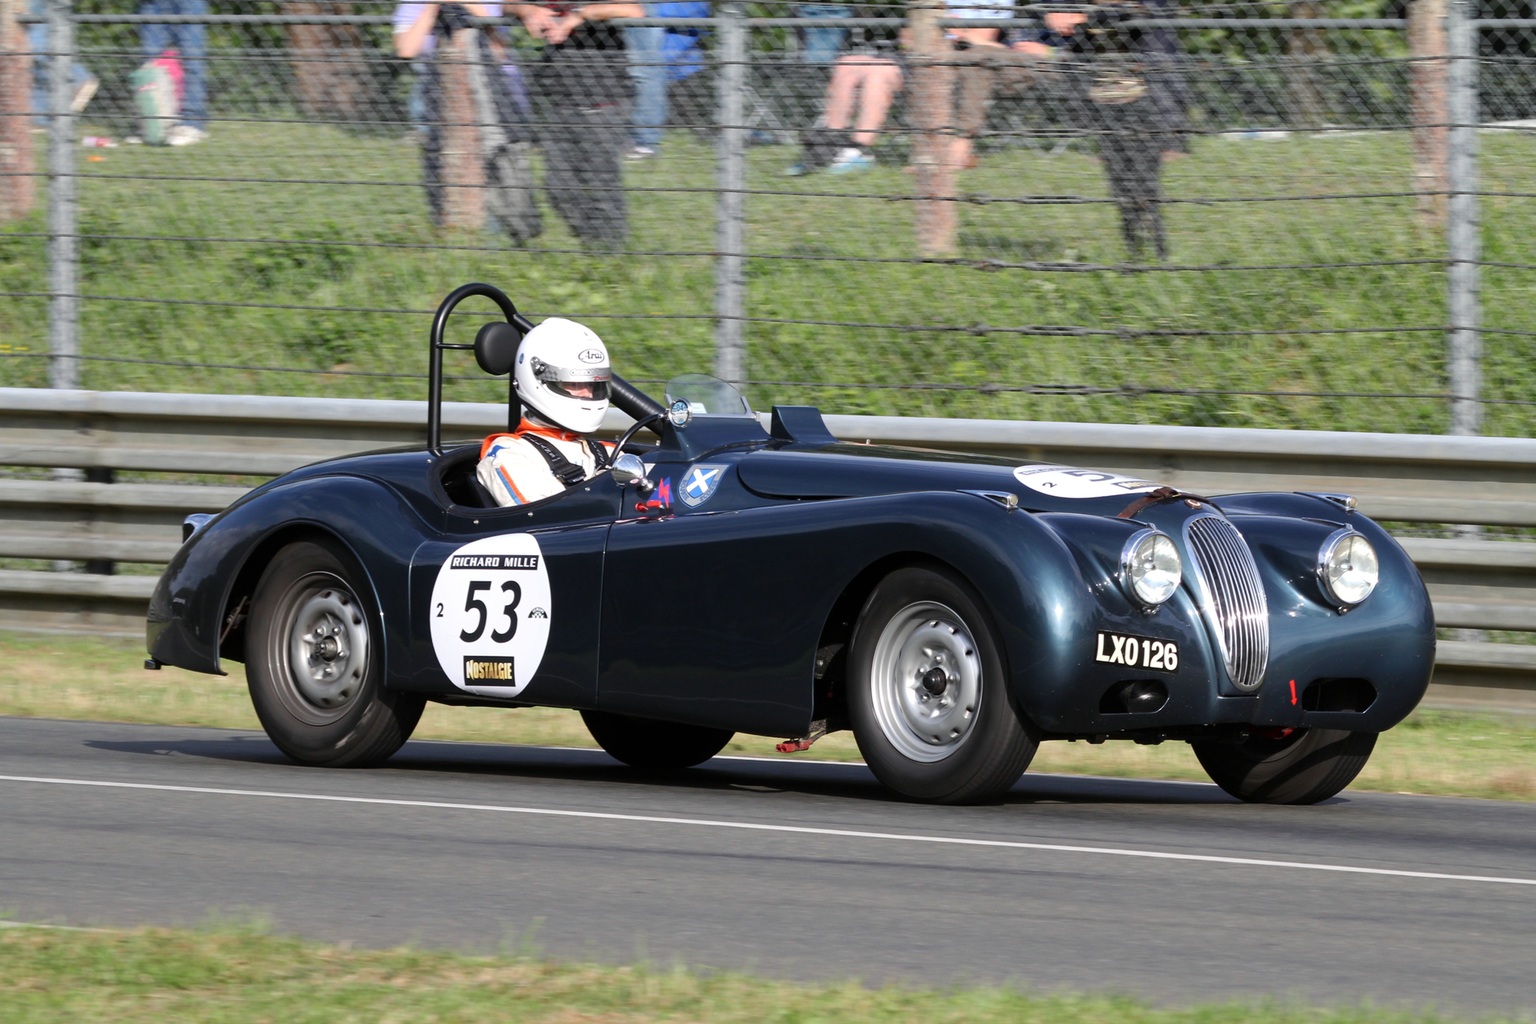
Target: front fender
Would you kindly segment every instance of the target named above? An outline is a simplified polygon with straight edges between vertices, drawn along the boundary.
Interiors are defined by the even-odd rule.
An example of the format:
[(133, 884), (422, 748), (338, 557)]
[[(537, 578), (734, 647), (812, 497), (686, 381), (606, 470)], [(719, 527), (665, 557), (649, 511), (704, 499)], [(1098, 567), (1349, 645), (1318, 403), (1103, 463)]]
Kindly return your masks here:
[(387, 667), (396, 657), (404, 657), (407, 643), (406, 566), (427, 527), (411, 504), (393, 489), (361, 476), (310, 477), (269, 485), (214, 517), (181, 546), (162, 574), (151, 597), (146, 626), (147, 652), (159, 663), (212, 674), (225, 674), (220, 658), (244, 659), (243, 651), (224, 651), (230, 617), (251, 594), (268, 561), (282, 546), (305, 537), (322, 537), (346, 551), (362, 568), (365, 578), (357, 584), (368, 591), (380, 613), (380, 627)]

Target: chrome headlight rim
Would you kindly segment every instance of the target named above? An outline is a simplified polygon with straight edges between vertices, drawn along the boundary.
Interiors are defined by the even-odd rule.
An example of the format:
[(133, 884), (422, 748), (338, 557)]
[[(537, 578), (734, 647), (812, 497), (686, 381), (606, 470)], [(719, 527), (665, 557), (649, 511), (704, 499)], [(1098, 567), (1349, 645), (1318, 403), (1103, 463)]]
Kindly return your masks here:
[[(1182, 559), (1171, 536), (1156, 528), (1145, 528), (1137, 531), (1128, 538), (1122, 549), (1120, 563), (1122, 588), (1131, 600), (1146, 610), (1154, 610), (1172, 598), (1182, 584)], [(1155, 565), (1160, 556), (1165, 563), (1159, 575), (1154, 576), (1146, 571), (1148, 564)], [(1172, 562), (1171, 569), (1165, 565), (1170, 557)]]
[[(1374, 546), (1364, 535), (1348, 526), (1335, 531), (1328, 536), (1319, 549), (1316, 573), (1322, 592), (1328, 600), (1341, 609), (1357, 607), (1372, 595), (1379, 584), (1379, 558)], [(1337, 570), (1342, 560), (1347, 559), (1352, 569), (1356, 555), (1345, 552), (1345, 548), (1355, 549), (1361, 544), (1368, 553), (1369, 569), (1362, 574), (1369, 576), (1369, 583), (1362, 588), (1357, 584), (1347, 588), (1339, 586), (1342, 574)]]

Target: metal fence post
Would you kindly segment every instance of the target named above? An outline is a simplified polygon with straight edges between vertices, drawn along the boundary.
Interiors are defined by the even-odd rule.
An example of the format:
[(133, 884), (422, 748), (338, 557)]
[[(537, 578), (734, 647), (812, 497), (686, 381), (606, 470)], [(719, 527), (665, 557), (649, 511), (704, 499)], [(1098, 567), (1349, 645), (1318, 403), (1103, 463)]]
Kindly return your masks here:
[(1447, 31), (1450, 60), (1447, 103), (1450, 121), (1448, 172), (1448, 302), (1450, 325), (1448, 360), (1451, 401), (1451, 434), (1479, 434), (1481, 425), (1480, 246), (1477, 199), (1478, 65), (1478, 26), (1471, 0), (1450, 0)]
[(78, 343), (78, 257), (77, 212), (74, 167), (74, 119), (71, 109), (71, 67), (76, 60), (72, 0), (50, 0), (48, 6), (49, 28), (49, 101), (50, 111), (47, 171), (48, 193), (47, 227), (50, 293), (49, 322), (50, 386), (59, 389), (73, 389), (79, 386)]
[(717, 248), (715, 281), (716, 349), (716, 376), (740, 386), (746, 380), (744, 343), (745, 301), (744, 255), (745, 247), (746, 94), (747, 78), (747, 26), (742, 3), (725, 3), (719, 7), (720, 65), (717, 87), (719, 133), (716, 146), (717, 214)]

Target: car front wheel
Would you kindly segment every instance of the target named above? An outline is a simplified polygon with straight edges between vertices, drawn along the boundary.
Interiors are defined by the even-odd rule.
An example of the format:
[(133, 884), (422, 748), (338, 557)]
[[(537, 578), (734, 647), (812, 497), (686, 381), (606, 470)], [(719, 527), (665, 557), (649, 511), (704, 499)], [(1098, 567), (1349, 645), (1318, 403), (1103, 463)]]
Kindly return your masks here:
[(1001, 655), (985, 613), (970, 587), (945, 572), (915, 567), (895, 571), (879, 583), (864, 606), (855, 629), (849, 657), (848, 709), (857, 744), (873, 774), (888, 788), (909, 799), (942, 803), (971, 803), (997, 799), (1017, 781), (1034, 754), (1037, 743), (1009, 700)]
[(1251, 736), (1239, 743), (1208, 740), (1192, 742), (1193, 752), (1213, 782), (1232, 796), (1248, 802), (1278, 804), (1313, 804), (1334, 796), (1350, 784), (1363, 769), (1375, 745), (1377, 734), (1342, 730), (1314, 729), (1294, 730), (1280, 736)]
[(271, 741), (290, 758), (307, 766), (362, 767), (383, 762), (408, 739), (425, 706), (422, 696), (384, 690), (382, 682), (382, 653), (377, 614), (363, 587), (364, 574), (345, 553), (321, 543), (299, 542), (281, 549), (264, 571), (253, 596), (247, 671), (249, 689), (256, 713)]

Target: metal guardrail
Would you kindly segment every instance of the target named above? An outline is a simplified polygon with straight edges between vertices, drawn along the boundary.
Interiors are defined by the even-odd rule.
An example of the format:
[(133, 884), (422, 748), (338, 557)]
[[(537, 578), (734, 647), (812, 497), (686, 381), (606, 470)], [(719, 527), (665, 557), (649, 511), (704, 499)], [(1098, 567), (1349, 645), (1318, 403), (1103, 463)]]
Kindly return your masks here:
[[(154, 575), (179, 545), (181, 517), (190, 512), (219, 510), (257, 481), (321, 458), (425, 440), (425, 402), (0, 389), (0, 585), (0, 629), (139, 634)], [(832, 433), (847, 440), (1002, 454), (1011, 458), (1104, 468), (1155, 479), (1192, 492), (1214, 494), (1251, 490), (1305, 490), (1355, 494), (1365, 514), (1394, 524), (1430, 587), (1439, 625), (1457, 634), (1441, 641), (1430, 701), (1442, 705), (1536, 708), (1536, 634), (1536, 605), (1536, 542), (1482, 533), (1484, 527), (1536, 528), (1536, 440), (1524, 439), (831, 415), (826, 418)], [(444, 436), (471, 439), (505, 427), (504, 406), (447, 403), (443, 411)], [(616, 433), (627, 421), (615, 411), (604, 426)], [(70, 562), (70, 572), (45, 563)]]

